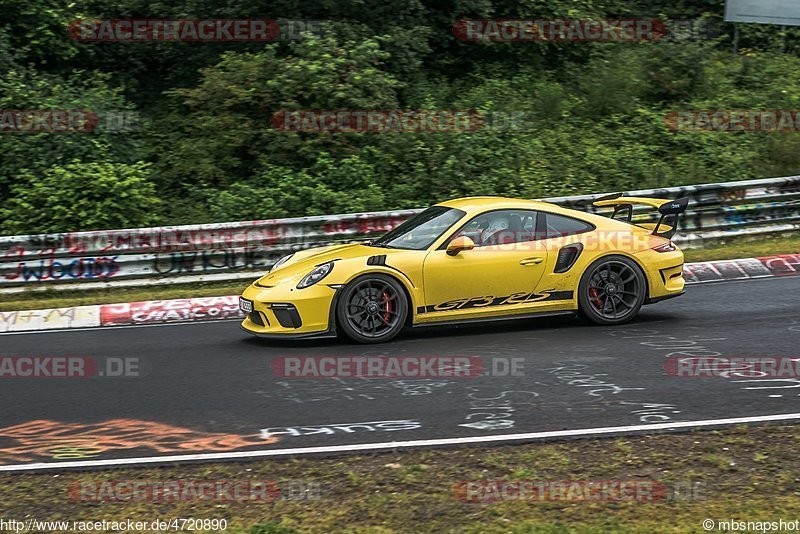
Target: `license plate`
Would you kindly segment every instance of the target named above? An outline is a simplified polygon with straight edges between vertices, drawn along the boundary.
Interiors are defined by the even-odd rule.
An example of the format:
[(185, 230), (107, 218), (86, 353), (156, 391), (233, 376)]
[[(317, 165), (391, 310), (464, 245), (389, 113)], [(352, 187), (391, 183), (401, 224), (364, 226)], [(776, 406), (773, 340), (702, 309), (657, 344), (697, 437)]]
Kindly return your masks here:
[(239, 309), (246, 313), (251, 313), (253, 310), (253, 302), (249, 300), (240, 297), (239, 302)]

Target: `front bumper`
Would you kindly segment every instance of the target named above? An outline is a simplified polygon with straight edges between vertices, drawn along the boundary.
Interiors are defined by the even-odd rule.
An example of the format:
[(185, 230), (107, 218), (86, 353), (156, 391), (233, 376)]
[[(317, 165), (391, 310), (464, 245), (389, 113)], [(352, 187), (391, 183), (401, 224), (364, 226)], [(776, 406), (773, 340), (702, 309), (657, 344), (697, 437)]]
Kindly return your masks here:
[(264, 288), (251, 285), (243, 293), (241, 297), (253, 302), (253, 309), (241, 323), (242, 328), (249, 333), (262, 337), (289, 339), (334, 335), (333, 308), (336, 295), (336, 289), (326, 285), (320, 284), (299, 290), (289, 283), (268, 288)]

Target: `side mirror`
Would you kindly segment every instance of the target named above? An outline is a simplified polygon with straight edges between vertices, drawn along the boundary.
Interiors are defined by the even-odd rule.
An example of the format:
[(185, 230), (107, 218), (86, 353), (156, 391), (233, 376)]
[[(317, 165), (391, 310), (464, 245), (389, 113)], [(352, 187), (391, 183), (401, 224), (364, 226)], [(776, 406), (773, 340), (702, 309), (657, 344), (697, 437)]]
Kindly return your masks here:
[(472, 239), (466, 236), (460, 236), (451, 241), (447, 247), (446, 251), (449, 256), (454, 256), (458, 255), (461, 251), (470, 250), (474, 249), (475, 245)]

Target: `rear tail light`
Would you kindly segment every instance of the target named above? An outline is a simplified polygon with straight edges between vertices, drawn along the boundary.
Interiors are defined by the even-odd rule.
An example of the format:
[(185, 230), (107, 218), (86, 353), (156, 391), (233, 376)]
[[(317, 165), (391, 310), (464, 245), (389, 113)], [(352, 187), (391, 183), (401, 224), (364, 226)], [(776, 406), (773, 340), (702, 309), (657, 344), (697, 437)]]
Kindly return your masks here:
[(652, 250), (654, 250), (660, 253), (664, 253), (673, 252), (677, 250), (677, 247), (670, 241), (668, 242), (663, 244), (655, 247), (654, 246)]

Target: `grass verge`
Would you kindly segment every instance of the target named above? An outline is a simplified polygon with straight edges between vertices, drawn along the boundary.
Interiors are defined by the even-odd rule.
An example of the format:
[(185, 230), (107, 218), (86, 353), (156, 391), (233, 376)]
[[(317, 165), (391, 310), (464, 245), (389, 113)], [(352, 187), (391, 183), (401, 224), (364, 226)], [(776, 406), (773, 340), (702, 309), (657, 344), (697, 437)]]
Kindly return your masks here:
[[(114, 288), (94, 290), (54, 291), (7, 294), (0, 294), (0, 311), (57, 308), (84, 305), (181, 298), (223, 296), (239, 294), (249, 285), (246, 281), (231, 282), (181, 284), (135, 288)], [(800, 236), (791, 236), (751, 239), (742, 239), (704, 249), (685, 250), (686, 262), (694, 262), (796, 253), (800, 253)]]
[[(179, 518), (228, 519), (228, 533), (362, 532), (383, 533), (406, 532), (510, 532), (515, 533), (700, 532), (703, 520), (791, 521), (800, 516), (800, 457), (796, 453), (800, 439), (800, 428), (790, 425), (765, 425), (688, 433), (479, 448), (416, 451), (330, 458), (316, 458), (105, 471), (0, 476), (0, 517), (79, 521), (110, 521)], [(279, 486), (315, 482), (321, 486), (317, 499), (280, 499), (273, 502), (230, 503), (215, 501), (168, 503), (87, 503), (71, 499), (67, 490), (74, 483), (135, 479), (147, 481), (188, 480), (275, 480)], [(489, 479), (555, 481), (608, 480), (650, 480), (664, 483), (672, 497), (659, 502), (508, 502), (473, 504), (459, 500), (452, 489), (459, 481)]]
[(239, 294), (249, 285), (248, 281), (181, 284), (162, 286), (99, 289), (95, 290), (75, 290), (31, 292), (11, 294), (0, 294), (0, 311), (4, 311), (53, 308), (98, 304), (109, 304), (113, 303), (200, 297), (226, 296)]

